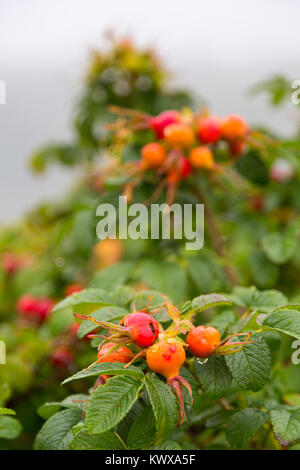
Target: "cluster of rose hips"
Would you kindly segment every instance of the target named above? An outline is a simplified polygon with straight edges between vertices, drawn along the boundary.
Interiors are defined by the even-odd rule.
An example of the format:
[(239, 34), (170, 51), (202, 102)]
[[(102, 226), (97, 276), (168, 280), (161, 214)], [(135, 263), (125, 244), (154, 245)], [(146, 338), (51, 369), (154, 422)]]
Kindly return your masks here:
[[(196, 170), (216, 170), (220, 167), (215, 161), (214, 151), (217, 145), (222, 142), (228, 147), (231, 155), (237, 157), (243, 154), (249, 129), (247, 123), (241, 116), (232, 114), (222, 119), (216, 116), (209, 115), (206, 110), (201, 114), (195, 114), (188, 110), (180, 112), (175, 110), (167, 110), (154, 117), (138, 112), (131, 112), (127, 124), (130, 131), (149, 129), (154, 132), (155, 140), (143, 146), (141, 150), (141, 160), (138, 166), (138, 171), (155, 170), (157, 174), (165, 177), (168, 184), (174, 185), (185, 179)], [(118, 120), (110, 127), (123, 134), (126, 127), (126, 121)]]
[[(185, 347), (196, 358), (206, 359), (215, 354), (231, 354), (237, 352), (248, 342), (250, 334), (246, 333), (238, 334), (247, 336), (245, 340), (240, 342), (231, 341), (235, 334), (222, 341), (220, 334), (217, 329), (211, 326), (194, 326), (190, 320), (181, 318), (178, 310), (168, 301), (163, 304), (172, 320), (172, 324), (168, 329), (164, 330), (154, 317), (147, 312), (147, 308), (142, 311), (135, 311), (125, 316), (118, 325), (112, 323), (96, 320), (91, 316), (75, 315), (79, 318), (92, 321), (99, 327), (108, 329), (110, 336), (98, 336), (103, 339), (98, 348), (97, 360), (90, 367), (96, 363), (111, 362), (118, 362), (125, 363), (125, 368), (139, 358), (145, 357), (147, 364), (150, 369), (166, 378), (168, 384), (175, 393), (179, 401), (181, 422), (185, 420), (182, 385), (189, 391), (192, 403), (192, 392), (190, 384), (180, 376), (180, 369), (186, 359)], [(95, 385), (105, 384), (108, 376), (100, 376)], [(134, 352), (128, 346), (132, 347), (138, 352)], [(90, 337), (97, 337), (93, 333)]]
[(213, 152), (214, 146), (222, 140), (227, 142), (233, 156), (239, 155), (243, 152), (245, 139), (248, 130), (248, 126), (245, 120), (239, 115), (230, 115), (223, 119), (215, 116), (206, 115), (200, 116), (189, 113), (186, 115), (173, 110), (163, 112), (157, 116), (149, 118), (148, 125), (154, 132), (158, 141), (146, 144), (141, 151), (144, 168), (162, 169), (166, 172), (168, 181), (173, 182), (177, 182), (185, 178), (195, 170), (203, 169), (210, 170), (216, 169), (216, 165)]
[(39, 324), (43, 323), (49, 316), (54, 305), (54, 301), (48, 297), (39, 298), (33, 295), (29, 294), (24, 294), (18, 299), (17, 304), (17, 309), (20, 314), (22, 318), (33, 322)]
[[(24, 294), (17, 300), (17, 309), (22, 319), (25, 320), (31, 324), (39, 326), (48, 319), (55, 304), (54, 300), (48, 297), (40, 298), (30, 294)], [(49, 359), (54, 367), (63, 369), (74, 364), (74, 354), (71, 345), (76, 339), (77, 342), (77, 334), (79, 326), (80, 326), (78, 322), (73, 322), (68, 329), (63, 338), (63, 342), (55, 347)], [(73, 294), (82, 290), (83, 286), (79, 283), (73, 283), (66, 286), (65, 293), (68, 296)]]

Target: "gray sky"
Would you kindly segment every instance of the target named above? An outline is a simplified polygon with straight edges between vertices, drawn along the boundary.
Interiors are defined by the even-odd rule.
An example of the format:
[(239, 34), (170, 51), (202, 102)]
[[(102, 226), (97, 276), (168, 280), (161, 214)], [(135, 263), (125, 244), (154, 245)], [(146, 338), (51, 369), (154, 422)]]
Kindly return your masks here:
[(42, 199), (59, 195), (72, 180), (72, 174), (60, 168), (52, 169), (46, 177), (37, 178), (29, 173), (27, 165), (28, 158), (35, 148), (52, 140), (64, 140), (70, 136), (70, 121), (72, 106), (80, 87), (90, 48), (103, 45), (103, 32), (108, 28), (113, 28), (119, 35), (130, 33), (140, 45), (154, 45), (173, 74), (174, 84), (190, 88), (206, 98), (216, 113), (238, 112), (243, 114), (252, 123), (269, 122), (274, 129), (288, 133), (293, 131), (293, 110), (273, 111), (263, 97), (250, 99), (246, 92), (249, 86), (276, 73), (282, 73), (293, 79), (300, 79), (299, 61), (299, 30), (300, 0), (178, 0), (8, 0), (0, 0), (0, 80), (5, 80), (7, 92), (6, 105), (0, 105), (0, 222), (14, 219)]

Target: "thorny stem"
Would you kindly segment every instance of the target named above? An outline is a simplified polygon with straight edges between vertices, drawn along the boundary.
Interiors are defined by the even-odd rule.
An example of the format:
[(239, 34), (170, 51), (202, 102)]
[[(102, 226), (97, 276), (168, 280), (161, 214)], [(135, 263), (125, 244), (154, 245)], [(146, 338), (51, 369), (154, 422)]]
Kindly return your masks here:
[(230, 264), (227, 259), (225, 252), (223, 240), (221, 235), (219, 231), (217, 221), (213, 211), (203, 191), (198, 187), (194, 188), (194, 192), (204, 205), (206, 219), (211, 241), (214, 248), (218, 256), (223, 260), (224, 264), (224, 270), (231, 284), (234, 286), (239, 284), (238, 277), (236, 271)]

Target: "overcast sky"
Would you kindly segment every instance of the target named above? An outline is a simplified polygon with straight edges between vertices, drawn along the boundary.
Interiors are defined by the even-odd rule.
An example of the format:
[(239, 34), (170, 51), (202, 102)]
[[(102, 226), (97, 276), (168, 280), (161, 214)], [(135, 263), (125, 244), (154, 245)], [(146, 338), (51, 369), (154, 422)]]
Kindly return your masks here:
[(154, 45), (173, 74), (175, 84), (190, 88), (207, 99), (216, 113), (236, 112), (243, 113), (251, 123), (263, 123), (267, 121), (276, 129), (287, 133), (293, 130), (292, 112), (285, 110), (275, 112), (269, 107), (265, 97), (250, 99), (247, 90), (251, 85), (276, 73), (282, 73), (293, 79), (300, 79), (299, 60), (300, 38), (299, 31), (300, 1), (293, 0), (56, 0), (0, 0), (0, 80), (5, 80), (7, 92), (6, 105), (0, 105), (0, 222), (13, 219), (42, 199), (59, 195), (72, 179), (72, 175), (61, 169), (53, 169), (46, 177), (38, 178), (31, 175), (26, 166), (31, 152), (40, 145), (52, 140), (64, 140), (70, 136), (70, 115), (74, 99), (79, 91), (89, 51), (92, 47), (103, 45), (103, 32), (108, 28), (112, 28), (120, 35), (130, 33), (140, 45)]

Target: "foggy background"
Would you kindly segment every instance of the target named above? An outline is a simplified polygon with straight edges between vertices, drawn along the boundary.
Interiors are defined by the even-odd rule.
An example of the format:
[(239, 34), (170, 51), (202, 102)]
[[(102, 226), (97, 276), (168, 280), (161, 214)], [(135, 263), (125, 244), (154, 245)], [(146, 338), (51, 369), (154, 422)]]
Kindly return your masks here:
[(0, 106), (0, 223), (13, 220), (42, 199), (59, 196), (65, 186), (73, 180), (73, 175), (59, 167), (51, 170), (44, 176), (38, 177), (30, 174), (27, 164), (29, 156), (38, 147), (54, 140), (63, 141), (71, 137), (71, 120), (74, 101), (78, 95), (91, 49), (106, 44), (102, 34), (110, 27), (120, 36), (130, 34), (140, 46), (154, 45), (167, 68), (172, 72), (174, 86), (182, 86), (204, 96), (214, 112), (222, 114), (235, 112), (243, 114), (250, 123), (268, 123), (272, 128), (286, 134), (294, 132), (293, 109), (272, 110), (266, 97), (251, 98), (247, 92), (250, 86), (277, 73), (282, 73), (292, 80), (300, 78), (299, 61), (299, 30), (300, 2), (295, 0), (77, 0), (0, 0), (0, 79), (6, 82), (6, 104)]

